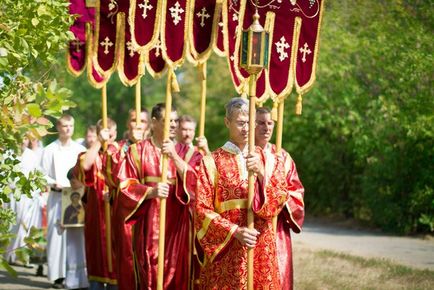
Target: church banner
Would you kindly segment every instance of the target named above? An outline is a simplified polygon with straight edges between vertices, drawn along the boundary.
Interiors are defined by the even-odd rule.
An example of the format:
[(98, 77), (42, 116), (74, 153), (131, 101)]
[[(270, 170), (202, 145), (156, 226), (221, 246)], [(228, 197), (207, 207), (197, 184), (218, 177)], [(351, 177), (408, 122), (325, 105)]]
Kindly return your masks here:
[(295, 83), (298, 94), (307, 93), (314, 81), (319, 38), (319, 32), (323, 7), (323, 0), (308, 0), (262, 1), (257, 2), (245, 0), (228, 0), (226, 7), (227, 15), (224, 22), (228, 33), (225, 37), (225, 46), (228, 50), (229, 63), (234, 84), (239, 92), (242, 88), (249, 74), (239, 67), (239, 44), (241, 29), (246, 29), (252, 24), (252, 17), (256, 10), (260, 16), (259, 20), (262, 26), (270, 32), (270, 48), (269, 66), (259, 78), (257, 86), (257, 96), (261, 98), (272, 97), (273, 99), (285, 97), (290, 94)]
[(188, 26), (188, 31), (190, 54), (194, 62), (204, 63), (209, 57), (216, 42), (218, 31), (218, 27), (221, 11), (221, 0), (190, 0), (191, 9), (192, 13), (190, 19), (190, 23)]

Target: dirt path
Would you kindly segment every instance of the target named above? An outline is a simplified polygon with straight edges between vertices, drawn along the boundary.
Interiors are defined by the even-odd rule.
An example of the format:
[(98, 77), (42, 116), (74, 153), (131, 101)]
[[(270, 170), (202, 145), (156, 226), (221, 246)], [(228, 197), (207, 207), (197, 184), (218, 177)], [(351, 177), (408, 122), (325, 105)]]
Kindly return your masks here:
[[(384, 258), (403, 265), (409, 266), (414, 268), (434, 270), (434, 239), (426, 239), (390, 236), (382, 234), (319, 223), (313, 222), (306, 222), (302, 233), (297, 235), (293, 234), (293, 239), (294, 247), (296, 251), (303, 248), (309, 248), (313, 250), (325, 249), (363, 257)], [(37, 269), (29, 269), (21, 267), (14, 267), (18, 273), (18, 278), (9, 277), (4, 270), (0, 270), (0, 290), (9, 290), (46, 289), (50, 287), (50, 284), (46, 277), (36, 277), (34, 274)], [(47, 270), (45, 265), (44, 272), (46, 275)]]
[(324, 249), (370, 258), (384, 258), (400, 264), (420, 269), (425, 269), (434, 270), (434, 238), (427, 239), (392, 236), (370, 232), (362, 230), (357, 230), (312, 222), (306, 222), (302, 233), (297, 235), (292, 235), (294, 246), (298, 245), (315, 249)]

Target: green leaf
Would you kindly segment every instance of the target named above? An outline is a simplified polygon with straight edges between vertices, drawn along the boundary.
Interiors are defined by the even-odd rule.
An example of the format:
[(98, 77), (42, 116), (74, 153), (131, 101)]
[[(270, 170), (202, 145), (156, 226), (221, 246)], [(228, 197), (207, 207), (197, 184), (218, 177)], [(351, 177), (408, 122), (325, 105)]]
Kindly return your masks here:
[(8, 274), (15, 278), (17, 277), (17, 273), (15, 269), (12, 268), (6, 260), (2, 257), (0, 257), (0, 263), (1, 261), (0, 265), (8, 272)]
[(42, 113), (41, 109), (39, 105), (34, 103), (29, 103), (31, 104), (27, 104), (27, 106), (26, 106), (29, 113), (32, 117), (39, 117), (43, 114)]

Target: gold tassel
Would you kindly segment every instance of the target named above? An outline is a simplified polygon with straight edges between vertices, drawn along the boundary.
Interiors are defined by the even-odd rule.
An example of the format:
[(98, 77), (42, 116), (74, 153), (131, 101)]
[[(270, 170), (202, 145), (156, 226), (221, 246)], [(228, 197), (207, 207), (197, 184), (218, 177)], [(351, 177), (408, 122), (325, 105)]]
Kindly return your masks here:
[(173, 92), (177, 93), (181, 92), (180, 91), (179, 85), (177, 81), (176, 75), (173, 70), (172, 72), (171, 70), (171, 87)]
[(297, 115), (301, 115), (302, 113), (302, 98), (301, 94), (299, 95), (298, 96), (296, 105), (295, 114)]
[(276, 102), (273, 103), (273, 107), (271, 111), (271, 117), (275, 123), (278, 119), (278, 108), (279, 104), (277, 100)]

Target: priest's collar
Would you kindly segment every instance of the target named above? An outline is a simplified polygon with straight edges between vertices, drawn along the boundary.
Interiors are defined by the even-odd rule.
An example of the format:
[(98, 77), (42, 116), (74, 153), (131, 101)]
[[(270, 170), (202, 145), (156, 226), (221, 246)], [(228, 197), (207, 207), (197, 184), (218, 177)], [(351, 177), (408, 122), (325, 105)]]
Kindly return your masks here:
[(239, 147), (230, 141), (227, 141), (222, 147), (222, 149), (230, 153), (238, 155), (239, 154), (243, 156), (247, 156), (248, 154), (248, 146), (245, 146), (244, 150), (242, 152), (241, 149)]

